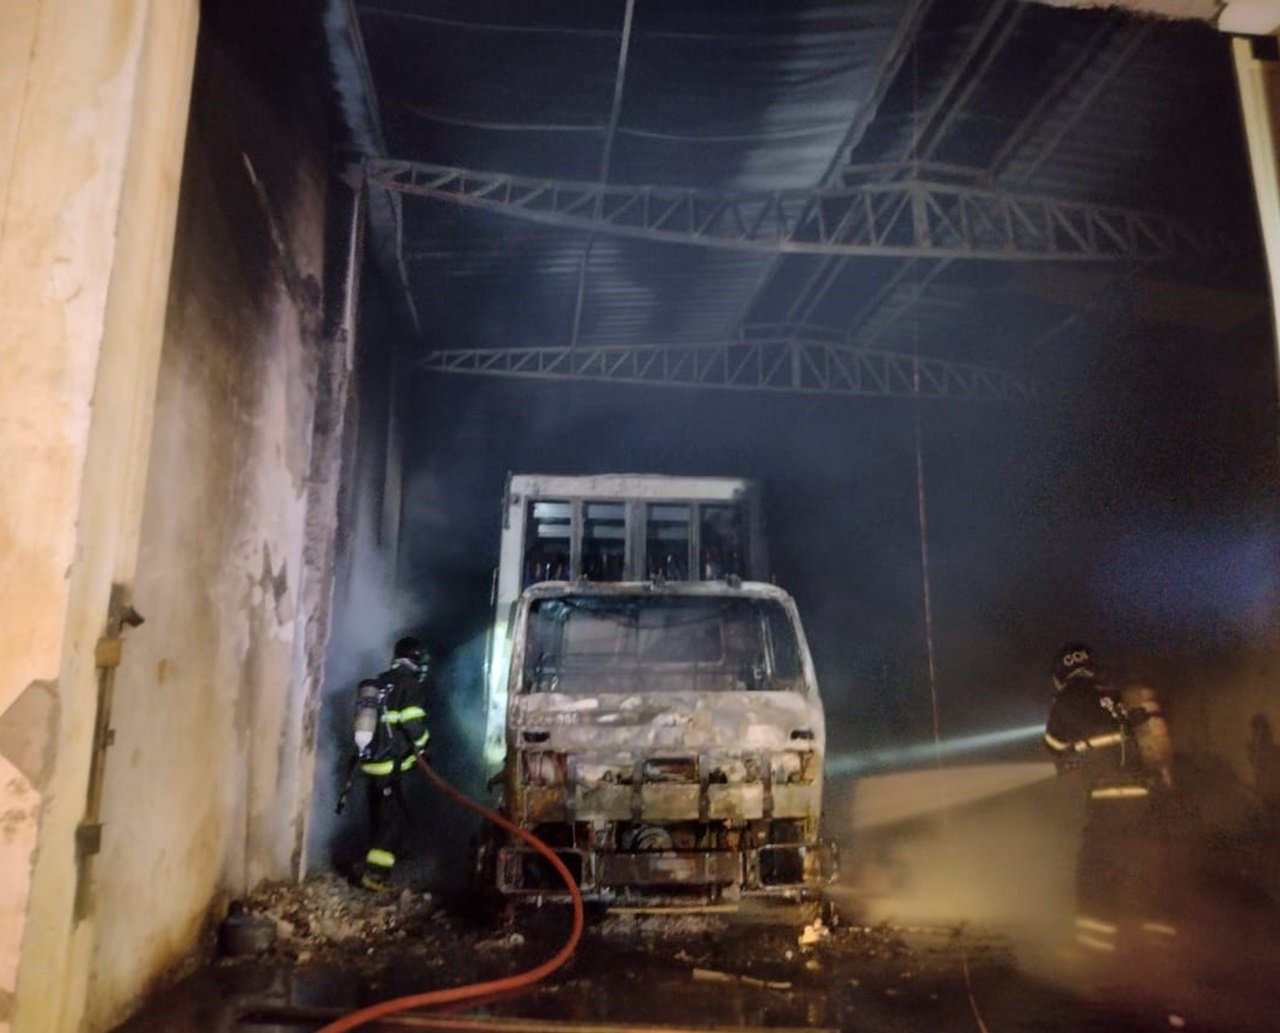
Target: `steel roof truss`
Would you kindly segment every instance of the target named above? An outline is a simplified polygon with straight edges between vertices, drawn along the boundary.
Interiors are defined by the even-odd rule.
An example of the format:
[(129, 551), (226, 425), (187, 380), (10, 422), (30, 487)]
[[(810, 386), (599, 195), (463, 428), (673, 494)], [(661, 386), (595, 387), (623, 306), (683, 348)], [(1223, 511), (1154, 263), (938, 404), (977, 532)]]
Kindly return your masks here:
[(1175, 219), (1157, 214), (917, 180), (884, 182), (823, 190), (733, 194), (670, 188), (588, 184), (533, 179), (411, 163), (374, 160), (369, 165), (369, 179), (378, 186), (563, 227), (654, 240), (766, 252), (923, 256), (945, 258), (1093, 260), (1168, 259), (1184, 249), (1206, 250), (1193, 232)]
[(1035, 386), (1004, 371), (895, 352), (855, 348), (823, 341), (773, 338), (702, 345), (610, 345), (566, 347), (445, 350), (429, 353), (423, 366), (435, 372), (517, 377), (550, 380), (598, 381), (663, 386), (820, 394), (984, 400), (1017, 400), (1033, 397)]

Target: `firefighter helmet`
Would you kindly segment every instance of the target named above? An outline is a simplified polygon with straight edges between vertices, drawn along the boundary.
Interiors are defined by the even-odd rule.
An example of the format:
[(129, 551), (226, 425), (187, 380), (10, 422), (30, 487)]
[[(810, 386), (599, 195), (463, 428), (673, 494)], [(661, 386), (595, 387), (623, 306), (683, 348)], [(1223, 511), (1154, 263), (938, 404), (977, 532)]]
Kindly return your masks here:
[(404, 659), (409, 661), (415, 666), (421, 668), (425, 667), (429, 661), (429, 654), (421, 642), (416, 637), (409, 636), (399, 639), (394, 648), (394, 659)]
[(1077, 678), (1097, 679), (1097, 668), (1093, 650), (1081, 641), (1065, 644), (1055, 655), (1052, 672), (1055, 687), (1060, 690), (1072, 679)]

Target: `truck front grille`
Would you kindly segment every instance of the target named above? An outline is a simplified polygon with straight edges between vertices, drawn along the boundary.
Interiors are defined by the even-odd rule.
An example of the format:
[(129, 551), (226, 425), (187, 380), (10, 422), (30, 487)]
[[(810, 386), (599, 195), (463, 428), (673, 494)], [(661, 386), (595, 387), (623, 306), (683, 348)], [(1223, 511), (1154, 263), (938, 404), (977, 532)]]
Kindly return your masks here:
[(644, 761), (643, 768), (643, 781), (647, 783), (659, 783), (696, 784), (700, 781), (697, 757), (677, 757), (675, 758), (651, 758)]

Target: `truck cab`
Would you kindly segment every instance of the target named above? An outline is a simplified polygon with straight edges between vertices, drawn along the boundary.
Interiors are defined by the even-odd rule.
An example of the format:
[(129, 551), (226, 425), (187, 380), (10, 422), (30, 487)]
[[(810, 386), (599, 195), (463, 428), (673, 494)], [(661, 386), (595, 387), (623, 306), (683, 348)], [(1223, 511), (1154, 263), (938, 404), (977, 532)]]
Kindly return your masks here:
[[(705, 581), (554, 581), (535, 584), (521, 592), (511, 619), (502, 786), (504, 809), (512, 820), (542, 838), (565, 861), (586, 899), (617, 904), (715, 903), (752, 895), (807, 899), (835, 874), (834, 846), (819, 839), (825, 739), (823, 708), (803, 630), (792, 597), (775, 585), (729, 578)], [(545, 860), (514, 838), (498, 846), (495, 859), (497, 888), (506, 895), (564, 896), (566, 890)]]
[(486, 704), (484, 759), (490, 773), (501, 767), (508, 748), (505, 734), (512, 618), (522, 591), (533, 584), (556, 581), (604, 583), (634, 581), (697, 581), (730, 578), (769, 580), (760, 489), (750, 480), (728, 477), (698, 477), (624, 473), (588, 475), (513, 474), (508, 477), (502, 501), (502, 525), (498, 564), (493, 579), (494, 616), (486, 649), (485, 680)]

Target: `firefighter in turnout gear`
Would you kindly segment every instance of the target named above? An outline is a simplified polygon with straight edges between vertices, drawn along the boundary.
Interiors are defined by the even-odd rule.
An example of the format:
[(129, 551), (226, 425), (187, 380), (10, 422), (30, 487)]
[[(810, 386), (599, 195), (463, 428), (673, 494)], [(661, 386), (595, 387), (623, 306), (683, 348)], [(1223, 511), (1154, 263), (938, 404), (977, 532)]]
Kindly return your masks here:
[(1168, 762), (1171, 752), (1167, 730), (1151, 688), (1136, 685), (1121, 692), (1103, 682), (1093, 650), (1081, 642), (1066, 644), (1056, 655), (1052, 672), (1055, 693), (1043, 739), (1061, 774), (1082, 779), (1086, 793), (1086, 820), (1076, 873), (1076, 939), (1083, 947), (1108, 954), (1117, 950), (1121, 931), (1139, 930), (1146, 938), (1159, 941), (1176, 935), (1154, 895), (1159, 892), (1164, 851), (1164, 802), (1171, 778)]
[(385, 891), (405, 835), (409, 814), (402, 786), (403, 776), (415, 766), (415, 755), (425, 747), (429, 737), (423, 701), (429, 668), (429, 655), (416, 638), (403, 638), (396, 644), (391, 666), (375, 678), (362, 681), (357, 692), (354, 732), (359, 767), (366, 780), (371, 839), (360, 873), (361, 885), (370, 890)]

